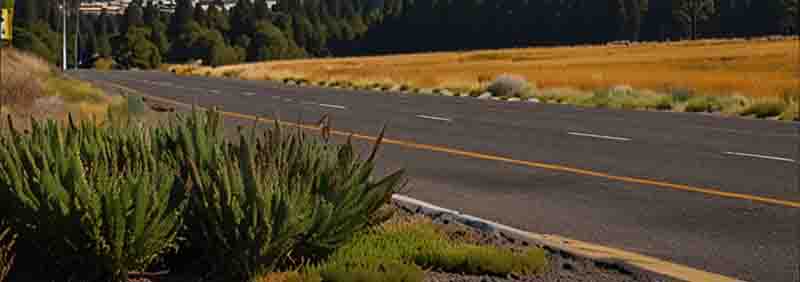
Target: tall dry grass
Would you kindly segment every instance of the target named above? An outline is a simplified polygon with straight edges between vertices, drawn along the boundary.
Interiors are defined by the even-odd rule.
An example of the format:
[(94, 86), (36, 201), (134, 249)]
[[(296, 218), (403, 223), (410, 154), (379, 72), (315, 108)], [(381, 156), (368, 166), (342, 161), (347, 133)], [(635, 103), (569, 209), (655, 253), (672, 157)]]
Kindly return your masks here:
[(264, 79), (301, 78), (313, 81), (371, 81), (390, 82), (424, 88), (482, 89), (498, 75), (510, 73), (522, 76), (542, 89), (569, 87), (581, 90), (607, 89), (616, 85), (629, 85), (637, 89), (647, 89), (668, 93), (675, 88), (691, 88), (695, 93), (717, 95), (743, 95), (753, 97), (777, 97), (798, 87), (797, 82), (800, 77), (800, 67), (797, 63), (800, 44), (797, 37), (774, 39), (742, 40), (710, 40), (664, 43), (646, 43), (627, 46), (608, 45), (546, 48), (533, 48), (418, 54), (355, 58), (297, 60), (247, 64), (215, 68), (201, 68), (183, 69), (193, 74), (217, 76), (234, 73), (244, 79)]
[(39, 57), (21, 52), (11, 48), (2, 48), (0, 52), (0, 102), (4, 106), (12, 108), (15, 107), (27, 107), (32, 105), (37, 98), (44, 95), (44, 79), (48, 78), (53, 70), (47, 62)]
[(11, 48), (3, 48), (0, 52), (0, 114), (8, 114), (24, 123), (29, 116), (45, 118), (65, 119), (69, 113), (74, 114), (76, 118), (81, 119), (96, 117), (103, 118), (112, 99), (104, 95), (102, 91), (88, 83), (71, 79), (60, 74), (48, 62), (41, 58), (31, 54)]

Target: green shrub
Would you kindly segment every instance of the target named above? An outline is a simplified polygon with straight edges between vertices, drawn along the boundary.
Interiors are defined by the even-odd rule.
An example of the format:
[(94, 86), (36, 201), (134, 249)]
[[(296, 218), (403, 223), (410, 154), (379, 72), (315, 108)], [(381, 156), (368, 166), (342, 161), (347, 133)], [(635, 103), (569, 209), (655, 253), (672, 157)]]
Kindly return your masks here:
[(354, 261), (343, 263), (332, 263), (327, 265), (319, 271), (319, 275), (324, 281), (333, 282), (372, 282), (376, 281), (387, 282), (419, 282), (423, 281), (425, 273), (420, 267), (415, 265), (392, 260), (381, 261), (366, 257), (359, 261)]
[(673, 98), (669, 96), (664, 96), (659, 98), (658, 98), (653, 106), (653, 109), (665, 111), (668, 111), (673, 109)]
[[(611, 93), (608, 91), (595, 91), (592, 96), (584, 99), (580, 100), (579, 105), (604, 108), (611, 106)], [(557, 101), (562, 102), (558, 100), (558, 98)]]
[[(63, 128), (54, 121), (42, 123), (33, 120), (31, 134), (20, 134), (12, 127), (0, 136), (0, 201), (14, 228), (21, 236), (20, 246), (28, 247), (20, 252), (36, 254), (37, 263), (69, 272), (64, 274), (80, 276), (87, 280), (99, 278), (108, 281), (127, 281), (128, 271), (144, 271), (164, 253), (175, 247), (175, 237), (181, 222), (181, 214), (185, 200), (179, 200), (171, 195), (175, 181), (166, 162), (156, 160), (151, 152), (152, 144), (144, 132), (134, 127), (102, 128), (88, 122), (77, 125), (71, 124)], [(170, 155), (160, 154), (166, 161)]]
[(787, 105), (785, 110), (781, 117), (782, 120), (791, 120), (800, 121), (800, 90), (796, 89), (792, 89), (794, 90), (789, 90), (785, 92), (782, 96), (783, 102)]
[(109, 58), (98, 58), (94, 63), (93, 67), (98, 70), (112, 70), (114, 67), (114, 63), (113, 59)]
[(710, 96), (696, 96), (698, 97), (693, 97), (688, 100), (685, 110), (687, 112), (707, 112), (711, 113), (713, 112), (717, 112), (723, 109), (723, 105), (718, 98)]
[(787, 105), (781, 101), (759, 101), (752, 104), (743, 111), (742, 110), (741, 115), (748, 116), (753, 115), (758, 118), (764, 118), (781, 116), (787, 109)]
[(0, 225), (0, 282), (6, 281), (8, 275), (13, 264), (14, 256), (13, 250), (16, 236), (12, 234), (11, 229), (4, 225)]
[(692, 97), (694, 95), (692, 90), (688, 88), (677, 88), (670, 90), (670, 94), (672, 98), (672, 101), (679, 103), (681, 103), (688, 102)]
[(399, 171), (385, 178), (372, 180), (375, 152), (366, 160), (362, 160), (356, 155), (352, 144), (337, 145), (307, 136), (299, 131), (289, 131), (277, 126), (258, 135), (253, 131), (249, 133), (241, 132), (238, 145), (224, 142), (220, 114), (212, 111), (204, 117), (196, 113), (190, 118), (180, 121), (174, 129), (160, 132), (160, 144), (174, 144), (181, 165), (181, 175), (187, 175), (192, 184), (192, 199), (187, 216), (187, 237), (191, 247), (202, 251), (215, 272), (226, 279), (239, 281), (247, 280), (280, 267), (290, 256), (312, 259), (325, 256), (367, 227), (373, 214), (390, 199), (391, 195), (402, 185), (403, 172)]
[[(477, 246), (451, 240), (430, 221), (413, 221), (399, 224), (391, 222), (362, 233), (352, 241), (335, 252), (324, 264), (312, 268), (312, 272), (322, 273), (324, 281), (328, 280), (325, 274), (342, 272), (341, 269), (371, 273), (387, 265), (403, 265), (404, 273), (409, 273), (408, 277), (413, 277), (415, 266), (425, 269), (432, 269), (456, 273), (477, 274), (492, 274), (500, 276), (511, 274), (534, 274), (543, 270), (546, 265), (546, 255), (542, 249), (531, 249), (524, 252), (515, 252), (511, 250), (493, 246)], [(340, 281), (351, 281), (346, 279)]]

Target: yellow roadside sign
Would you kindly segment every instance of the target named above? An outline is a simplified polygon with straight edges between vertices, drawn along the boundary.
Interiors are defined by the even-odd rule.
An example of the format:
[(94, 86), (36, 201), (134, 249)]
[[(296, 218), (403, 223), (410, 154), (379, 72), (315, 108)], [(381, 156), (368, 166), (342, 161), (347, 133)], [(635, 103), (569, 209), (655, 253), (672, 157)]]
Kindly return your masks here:
[(2, 9), (0, 12), (0, 40), (5, 40), (12, 41), (12, 20), (13, 14), (11, 9)]

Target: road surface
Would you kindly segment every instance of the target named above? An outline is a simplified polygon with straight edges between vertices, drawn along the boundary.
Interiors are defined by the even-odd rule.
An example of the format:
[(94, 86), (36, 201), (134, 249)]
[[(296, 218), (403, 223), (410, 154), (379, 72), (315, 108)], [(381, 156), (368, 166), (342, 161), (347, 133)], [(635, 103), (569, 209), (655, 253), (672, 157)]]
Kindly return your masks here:
[(329, 113), (336, 129), (374, 136), (383, 124), (388, 124), (387, 137), (409, 144), (383, 146), (380, 165), (383, 170), (406, 167), (410, 176), (410, 196), (439, 205), (538, 233), (555, 234), (628, 250), (748, 281), (799, 282), (800, 244), (800, 191), (798, 177), (800, 136), (797, 123), (729, 118), (696, 114), (609, 110), (455, 97), (392, 94), (283, 86), (275, 83), (199, 77), (185, 77), (159, 72), (107, 72), (81, 71), (71, 74), (82, 79), (113, 83), (147, 94), (205, 106), (220, 106), (227, 111), (313, 123)]

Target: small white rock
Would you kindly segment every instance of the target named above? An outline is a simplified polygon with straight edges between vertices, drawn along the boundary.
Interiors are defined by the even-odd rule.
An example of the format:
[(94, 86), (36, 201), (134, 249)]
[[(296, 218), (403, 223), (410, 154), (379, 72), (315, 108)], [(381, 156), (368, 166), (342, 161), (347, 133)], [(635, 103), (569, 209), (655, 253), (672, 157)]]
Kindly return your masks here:
[(444, 89), (439, 92), (439, 93), (444, 96), (448, 96), (451, 97), (455, 95), (455, 94), (448, 90)]
[(507, 100), (509, 102), (520, 102), (521, 100), (520, 98), (516, 97), (512, 97)]
[(489, 92), (485, 92), (483, 93), (476, 98), (480, 99), (484, 99), (484, 100), (493, 98), (492, 94)]
[(531, 98), (527, 100), (527, 102), (534, 103), (540, 103), (540, 100), (537, 98)]

